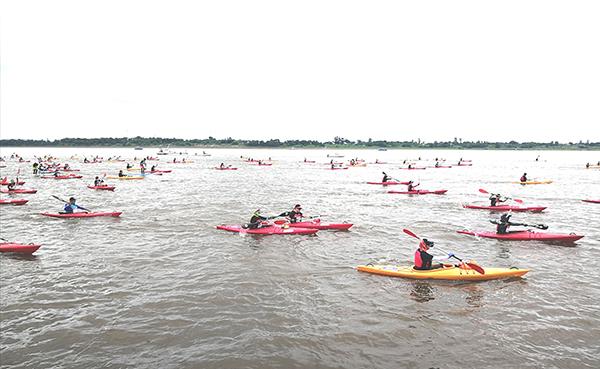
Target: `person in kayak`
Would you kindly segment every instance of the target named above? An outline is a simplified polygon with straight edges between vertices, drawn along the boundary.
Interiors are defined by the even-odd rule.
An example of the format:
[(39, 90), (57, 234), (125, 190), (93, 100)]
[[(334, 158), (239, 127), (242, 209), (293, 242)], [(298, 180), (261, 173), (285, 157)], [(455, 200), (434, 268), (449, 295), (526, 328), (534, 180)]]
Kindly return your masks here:
[(382, 172), (383, 176), (382, 181), (383, 183), (387, 182), (392, 178), (390, 177), (384, 172)]
[(156, 165), (152, 165), (150, 172), (151, 170), (151, 172), (155, 172), (156, 170)]
[(260, 214), (261, 210), (257, 209), (253, 214), (248, 224), (246, 224), (244, 228), (251, 229), (256, 229), (261, 228), (263, 224), (262, 223), (267, 220), (271, 218), (265, 217)]
[(496, 229), (496, 233), (499, 234), (509, 234), (508, 230), (511, 225), (520, 225), (516, 223), (511, 223), (510, 220), (511, 215), (507, 213), (506, 214), (502, 214), (499, 222), (496, 222), (497, 226)]
[(63, 214), (73, 214), (75, 209), (80, 209), (86, 211), (84, 212), (89, 212), (89, 210), (76, 204), (76, 200), (74, 197), (70, 197), (68, 202), (65, 203), (64, 210)]
[(97, 176), (96, 175), (94, 182), (94, 186), (102, 186), (104, 183), (103, 179), (102, 179)]
[(278, 217), (286, 217), (289, 219), (290, 223), (295, 223), (302, 220), (303, 216), (302, 211), (301, 213), (302, 208), (300, 204), (296, 204), (292, 210), (288, 212), (281, 213)]
[(520, 181), (521, 182), (527, 182), (528, 178), (527, 180), (527, 173), (525, 173), (521, 176)]
[(126, 177), (126, 176), (123, 172), (123, 170), (119, 170), (118, 177)]
[(430, 241), (426, 239), (422, 239), (417, 250), (415, 251), (414, 260), (414, 270), (428, 270), (442, 268), (445, 266), (442, 264), (432, 264), (433, 256), (427, 252), (430, 248), (434, 246), (434, 242)]
[(13, 179), (11, 179), (7, 186), (9, 191), (12, 191), (16, 189), (17, 182)]
[(221, 163), (220, 166), (221, 169), (225, 168), (225, 167), (224, 163)]
[(33, 165), (33, 173), (35, 176), (38, 172), (38, 170), (39, 164), (36, 162), (34, 162)]
[(127, 163), (126, 165), (126, 169), (131, 169), (133, 166), (131, 164)]
[(407, 189), (408, 192), (417, 191), (416, 188), (417, 186), (418, 188), (419, 184), (413, 185), (413, 181), (411, 180), (408, 182)]
[(507, 197), (503, 197), (499, 194), (491, 194), (489, 198), (490, 202), (490, 206), (495, 207), (493, 206), (498, 206), (498, 203), (502, 203), (507, 201)]

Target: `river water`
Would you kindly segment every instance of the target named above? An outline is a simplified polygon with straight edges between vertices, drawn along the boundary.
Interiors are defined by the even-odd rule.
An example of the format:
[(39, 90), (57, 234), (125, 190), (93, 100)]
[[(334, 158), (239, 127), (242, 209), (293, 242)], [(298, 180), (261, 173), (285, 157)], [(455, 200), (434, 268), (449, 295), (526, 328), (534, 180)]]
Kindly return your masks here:
[[(125, 163), (81, 164), (83, 156), (155, 156), (157, 150), (2, 148), (3, 157), (15, 152), (27, 158), (50, 153), (82, 170), (85, 179), (62, 181), (34, 178), (28, 163), (6, 162), (0, 173), (13, 177), (19, 168), (26, 187), (39, 189), (36, 195), (13, 196), (31, 199), (27, 205), (0, 208), (1, 236), (10, 240), (44, 244), (32, 257), (0, 254), (0, 361), (3, 368), (568, 368), (600, 368), (600, 206), (579, 201), (600, 198), (600, 170), (582, 169), (586, 162), (600, 161), (599, 152), (457, 151), (373, 150), (339, 151), (347, 158), (356, 157), (393, 163), (338, 171), (325, 170), (331, 150), (282, 150), (210, 149), (211, 157), (200, 156), (201, 150), (183, 149), (187, 154), (162, 157), (158, 168), (175, 170), (171, 173), (138, 181), (115, 181), (116, 192), (87, 190), (94, 175), (115, 174)], [(525, 278), (474, 283), (406, 280), (358, 273), (353, 267), (375, 260), (410, 264), (417, 242), (401, 232), (404, 227), (435, 241), (438, 246), (486, 266), (531, 268)], [(575, 247), (535, 242), (504, 242), (455, 234), (456, 229), (492, 230), (489, 220), (499, 216), (485, 211), (462, 209), (461, 203), (485, 203), (479, 188), (523, 199), (526, 205), (548, 206), (542, 214), (516, 213), (511, 220), (549, 225), (549, 231), (585, 234)], [(323, 220), (355, 223), (349, 232), (320, 231), (316, 236), (247, 236), (215, 230), (214, 225), (246, 222), (257, 207), (269, 215), (289, 210), (298, 202), (306, 215), (323, 215)], [(60, 211), (63, 205), (50, 196), (77, 197), (78, 204), (93, 210), (123, 211), (121, 218), (55, 219), (37, 215), (43, 211)], [(386, 194), (387, 190), (364, 182), (380, 180), (382, 170), (400, 180), (419, 180), (423, 189), (449, 189), (443, 196), (410, 196)], [(397, 169), (404, 159), (432, 159), (437, 156), (454, 163), (460, 157), (473, 160), (473, 166), (409, 171)], [(524, 171), (532, 178), (555, 180), (551, 185), (523, 186), (507, 183), (517, 180)], [(241, 155), (261, 159), (273, 158), (274, 166), (260, 167), (241, 162)], [(222, 162), (239, 167), (238, 171), (218, 171), (210, 169)], [(187, 164), (166, 164), (175, 157), (195, 161)], [(318, 164), (300, 163), (306, 157)], [(76, 154), (79, 160), (66, 160)]]

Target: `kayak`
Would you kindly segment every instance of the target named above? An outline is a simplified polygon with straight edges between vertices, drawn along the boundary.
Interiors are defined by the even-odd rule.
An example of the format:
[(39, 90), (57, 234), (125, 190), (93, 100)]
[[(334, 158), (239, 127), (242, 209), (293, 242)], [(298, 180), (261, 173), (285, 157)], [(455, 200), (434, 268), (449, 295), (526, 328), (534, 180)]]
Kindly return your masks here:
[(514, 184), (528, 185), (545, 184), (550, 184), (554, 182), (551, 180), (545, 180), (543, 181), (534, 181), (516, 182), (510, 182)]
[(471, 166), (474, 164), (468, 163), (458, 163), (455, 165), (460, 166)]
[(289, 227), (300, 228), (305, 228), (323, 230), (347, 230), (354, 225), (351, 223), (335, 223), (321, 222), (320, 219), (315, 219), (317, 220), (310, 221), (291, 223), (286, 223)]
[(388, 191), (388, 193), (395, 194), (402, 194), (417, 195), (434, 194), (439, 195), (444, 194), (449, 190), (437, 190), (433, 191), (425, 190), (415, 190), (413, 191)]
[(218, 167), (213, 168), (216, 170), (236, 170), (239, 168), (233, 167), (223, 167), (225, 168)]
[(0, 252), (17, 253), (31, 254), (38, 250), (42, 246), (39, 244), (23, 244), (8, 242), (0, 243)]
[(319, 229), (297, 228), (291, 228), (283, 226), (271, 225), (256, 229), (245, 229), (240, 225), (221, 225), (216, 227), (216, 229), (228, 231), (232, 232), (254, 234), (268, 235), (272, 235), (279, 234), (277, 235), (296, 234), (312, 234), (316, 233)]
[(10, 193), (29, 194), (34, 194), (38, 191), (37, 190), (33, 189), (16, 189), (12, 190), (4, 189), (0, 189), (0, 193)]
[(114, 186), (105, 185), (97, 186), (93, 186), (89, 185), (91, 186), (87, 186), (88, 188), (98, 190), (103, 190), (114, 191), (116, 187)]
[(452, 280), (467, 281), (478, 281), (520, 277), (529, 272), (529, 269), (507, 268), (484, 268), (485, 274), (480, 274), (474, 270), (448, 265), (443, 268), (428, 270), (416, 270), (411, 266), (383, 265), (359, 265), (356, 269), (362, 272), (386, 276), (407, 278), (412, 279)]
[(595, 200), (585, 199), (581, 201), (584, 201), (582, 202), (593, 203), (600, 203), (600, 200)]
[(463, 205), (464, 208), (473, 209), (487, 210), (494, 211), (506, 211), (525, 212), (529, 211), (530, 212), (541, 212), (547, 208), (545, 207), (524, 207), (505, 205), (493, 206), (471, 205)]
[(547, 241), (557, 241), (574, 242), (584, 237), (583, 235), (569, 234), (559, 234), (536, 232), (531, 230), (510, 232), (506, 234), (498, 234), (495, 232), (484, 231), (476, 232), (465, 230), (461, 230), (456, 233), (475, 236), (479, 237), (503, 240), (511, 240), (526, 241), (530, 240)]
[(40, 213), (41, 215), (58, 218), (79, 218), (100, 217), (119, 217), (123, 212), (91, 212), (87, 213), (83, 212), (78, 212), (76, 213)]
[(407, 170), (424, 170), (427, 168), (423, 167), (414, 167), (412, 168), (400, 168), (398, 169)]
[(22, 205), (26, 204), (29, 200), (25, 199), (0, 199), (0, 205), (16, 205), (14, 206)]
[(80, 175), (61, 175), (57, 176), (51, 175), (53, 176), (41, 176), (41, 178), (46, 179), (79, 179), (83, 177)]
[(390, 185), (406, 185), (409, 183), (407, 182), (400, 182), (392, 181), (389, 181), (385, 182), (367, 182), (367, 184), (376, 185), (381, 185), (385, 186)]
[(372, 162), (374, 163), (370, 163), (373, 164), (389, 164), (386, 162)]
[[(0, 185), (8, 186), (10, 183), (11, 182), (7, 180), (6, 177), (0, 181)], [(18, 184), (16, 185), (22, 185), (26, 183), (23, 181), (19, 181), (14, 183)]]
[(332, 168), (325, 168), (328, 170), (345, 170), (349, 168), (347, 167), (336, 167)]
[(435, 168), (433, 169), (438, 168), (452, 168), (452, 166), (433, 166), (428, 168)]
[(125, 176), (121, 177), (117, 176), (109, 176), (106, 178), (111, 179), (128, 180), (142, 180), (145, 178), (142, 176)]
[(79, 169), (62, 169), (58, 168), (59, 171), (68, 172), (77, 172), (81, 170)]
[(316, 163), (316, 161), (307, 160), (305, 161), (301, 161), (304, 163)]

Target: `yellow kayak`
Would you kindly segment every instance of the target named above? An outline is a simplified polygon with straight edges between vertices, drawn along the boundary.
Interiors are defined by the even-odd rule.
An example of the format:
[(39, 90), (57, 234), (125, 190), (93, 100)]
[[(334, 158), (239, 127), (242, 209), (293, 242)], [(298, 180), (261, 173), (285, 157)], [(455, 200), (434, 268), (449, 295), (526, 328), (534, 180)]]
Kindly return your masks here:
[(356, 269), (362, 272), (386, 276), (407, 278), (412, 279), (452, 280), (477, 281), (498, 279), (520, 277), (529, 272), (529, 269), (507, 268), (484, 268), (486, 274), (481, 274), (471, 269), (465, 269), (458, 267), (449, 265), (443, 268), (428, 270), (416, 270), (411, 266), (383, 265), (359, 265)]
[(127, 176), (123, 177), (115, 176), (109, 176), (106, 178), (110, 179), (127, 180), (142, 180), (146, 177), (138, 176)]
[(545, 184), (550, 184), (554, 182), (551, 180), (545, 180), (543, 181), (535, 181), (517, 182), (510, 182), (516, 184), (528, 185)]

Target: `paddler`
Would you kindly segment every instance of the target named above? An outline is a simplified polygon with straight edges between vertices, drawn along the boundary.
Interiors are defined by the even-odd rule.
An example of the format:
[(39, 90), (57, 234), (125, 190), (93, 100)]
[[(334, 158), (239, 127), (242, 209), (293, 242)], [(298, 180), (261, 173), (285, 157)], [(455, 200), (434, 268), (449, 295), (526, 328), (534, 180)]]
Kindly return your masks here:
[(296, 204), (292, 210), (288, 212), (281, 213), (278, 217), (287, 217), (291, 223), (295, 223), (302, 220), (303, 216), (302, 211), (301, 213), (302, 208), (300, 204)]
[(491, 206), (493, 207), (498, 205), (498, 203), (501, 203), (507, 201), (507, 197), (503, 197), (499, 194), (491, 194), (489, 198), (490, 202), (491, 202), (490, 205)]
[(521, 182), (527, 182), (528, 178), (527, 180), (527, 173), (525, 173), (521, 176), (520, 181)]
[(414, 260), (414, 269), (419, 270), (428, 270), (442, 268), (445, 266), (442, 264), (432, 264), (433, 256), (427, 252), (430, 248), (434, 246), (434, 242), (430, 241), (426, 239), (422, 239), (417, 250), (415, 251)]
[(225, 167), (224, 163), (221, 163), (220, 166), (221, 169), (224, 169)]
[(38, 172), (38, 168), (39, 166), (38, 162), (34, 162), (33, 165), (33, 173), (35, 176)]
[(17, 182), (13, 179), (12, 178), (7, 186), (9, 191), (12, 191), (16, 189)]
[(417, 191), (415, 188), (419, 186), (419, 184), (415, 185), (413, 185), (413, 181), (411, 180), (410, 180), (407, 185), (407, 190), (408, 192)]
[(118, 177), (125, 177), (128, 176), (124, 174), (122, 170), (119, 170)]
[(97, 176), (96, 175), (94, 182), (94, 186), (102, 186), (104, 182), (103, 179), (102, 179)]
[(89, 210), (78, 205), (76, 205), (76, 200), (74, 197), (70, 197), (69, 200), (69, 202), (66, 202), (64, 208), (64, 212), (62, 213), (70, 214), (74, 213), (74, 209), (80, 209), (86, 211), (84, 212), (89, 212)]
[(127, 163), (126, 166), (127, 169), (131, 169), (133, 166), (129, 163)]
[(256, 229), (261, 227), (262, 226), (262, 222), (268, 220), (269, 218), (261, 216), (260, 214), (261, 210), (257, 209), (253, 214), (251, 218), (249, 223), (248, 224), (247, 223), (245, 228), (252, 229)]
[(384, 172), (382, 172), (383, 176), (382, 181), (383, 183), (387, 182), (392, 178), (390, 177)]
[(497, 234), (505, 234), (509, 233), (508, 230), (511, 225), (520, 225), (515, 223), (511, 223), (510, 220), (511, 215), (509, 214), (502, 214), (499, 222), (496, 222), (497, 226), (496, 230)]
[(156, 165), (152, 165), (150, 172), (151, 170), (151, 172), (155, 172), (156, 170)]

